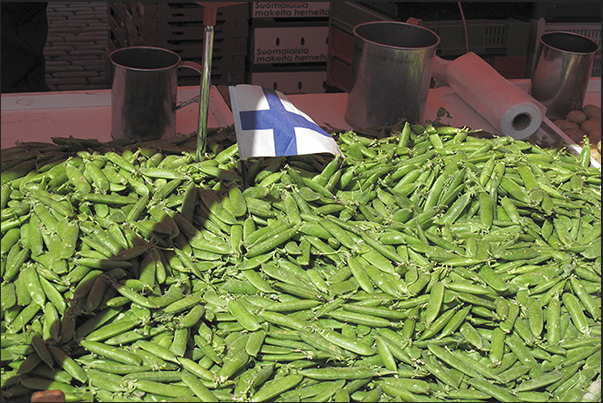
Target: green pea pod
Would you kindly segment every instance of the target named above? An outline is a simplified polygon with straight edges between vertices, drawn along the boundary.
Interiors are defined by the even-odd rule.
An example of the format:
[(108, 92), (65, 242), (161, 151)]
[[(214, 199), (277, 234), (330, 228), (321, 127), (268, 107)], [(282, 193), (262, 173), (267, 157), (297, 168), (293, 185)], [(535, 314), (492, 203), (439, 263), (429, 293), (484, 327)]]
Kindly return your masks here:
[(247, 258), (252, 258), (256, 256), (260, 255), (274, 249), (279, 245), (287, 241), (297, 233), (298, 229), (296, 228), (291, 228), (283, 231), (282, 232), (271, 237), (258, 244), (255, 245), (248, 250), (246, 254)]
[(425, 340), (430, 338), (434, 336), (440, 332), (454, 316), (457, 310), (453, 308), (454, 309), (450, 309), (443, 313), (427, 327), (418, 340)]
[(99, 355), (112, 360), (126, 364), (134, 365), (138, 365), (142, 364), (142, 358), (122, 348), (108, 346), (103, 343), (86, 340), (81, 340), (80, 343), (83, 347), (92, 352)]
[(586, 168), (590, 166), (590, 140), (588, 136), (584, 136), (583, 141), (582, 149), (581, 150), (578, 157), (578, 164), (583, 167)]
[(45, 305), (46, 299), (46, 295), (42, 286), (40, 282), (40, 278), (35, 268), (35, 266), (31, 265), (27, 265), (21, 269), (23, 274), (23, 280), (25, 283), (33, 301), (42, 307)]
[(291, 374), (269, 383), (265, 384), (260, 388), (251, 396), (250, 401), (253, 402), (261, 402), (266, 401), (280, 395), (288, 390), (293, 388), (299, 384), (303, 380), (303, 376), (299, 374)]
[(179, 300), (175, 301), (163, 308), (164, 311), (170, 313), (175, 313), (183, 311), (187, 309), (191, 308), (203, 300), (200, 294), (190, 294)]
[(472, 197), (472, 193), (465, 193), (457, 198), (450, 207), (443, 215), (439, 221), (443, 224), (453, 224), (461, 215), (470, 202)]
[(506, 176), (501, 179), (500, 185), (503, 189), (509, 193), (509, 195), (518, 200), (529, 205), (530, 203), (530, 198), (528, 193), (522, 187), (512, 180)]
[(57, 286), (45, 278), (39, 275), (39, 281), (42, 288), (48, 300), (48, 301), (52, 303), (54, 308), (62, 315), (64, 314), (67, 308), (67, 303), (65, 300), (65, 298), (57, 288)]
[(237, 219), (234, 215), (224, 208), (217, 196), (212, 192), (208, 190), (200, 190), (199, 192), (201, 199), (210, 212), (214, 214), (222, 221), (227, 224), (232, 225), (237, 223)]
[[(206, 239), (200, 232), (189, 239), (189, 243), (191, 247), (205, 251), (215, 253), (222, 255), (227, 255), (232, 253), (233, 251), (232, 247), (226, 242), (212, 240)], [(265, 251), (271, 250), (268, 247)]]
[(234, 299), (227, 302), (227, 306), (228, 310), (233, 314), (238, 322), (249, 331), (253, 332), (258, 330), (262, 327), (254, 314), (250, 313), (240, 301)]
[[(7, 231), (2, 238), (1, 242), (2, 246), (1, 245), (2, 252), (1, 250), (2, 255), (7, 254), (10, 250), (21, 238), (21, 232), (19, 228), (12, 228)], [(42, 245), (36, 243), (36, 249), (37, 253), (35, 254), (40, 254)], [(40, 231), (38, 223), (38, 227), (34, 230)]]
[(123, 296), (130, 299), (131, 301), (140, 305), (147, 308), (158, 308), (158, 306), (149, 299), (141, 294), (137, 293), (134, 289), (118, 283), (110, 279), (110, 282), (117, 292)]
[(110, 183), (108, 179), (103, 172), (100, 167), (95, 164), (90, 162), (85, 164), (85, 171), (89, 174), (92, 179), (92, 183), (97, 190), (102, 193), (109, 191), (110, 187)]
[(562, 293), (562, 300), (565, 306), (570, 314), (572, 321), (578, 330), (582, 333), (587, 333), (589, 329), (588, 323), (582, 305), (577, 297), (573, 294), (567, 293)]
[(49, 349), (55, 361), (67, 372), (79, 381), (83, 383), (87, 381), (87, 375), (83, 368), (61, 348), (57, 346), (53, 345), (48, 345), (48, 349)]
[(68, 161), (65, 167), (65, 171), (68, 177), (70, 184), (73, 185), (76, 191), (81, 194), (87, 194), (91, 192), (92, 188), (90, 184), (82, 172), (75, 166), (69, 161)]
[(540, 300), (532, 297), (528, 297), (527, 310), (528, 318), (528, 322), (531, 332), (534, 337), (539, 338), (541, 334), (544, 327), (544, 319), (542, 306)]
[(64, 231), (61, 235), (62, 245), (59, 257), (63, 259), (67, 259), (73, 257), (76, 251), (77, 243), (80, 234), (79, 229), (77, 222), (69, 222), (66, 226)]
[(490, 287), (496, 291), (502, 293), (508, 290), (509, 286), (490, 266), (486, 265), (482, 265), (478, 273), (479, 277)]
[(69, 217), (73, 217), (74, 213), (73, 209), (71, 205), (68, 201), (64, 200), (60, 201), (55, 199), (47, 192), (40, 189), (33, 189), (29, 192), (34, 195), (35, 195), (36, 199), (44, 204), (49, 208), (55, 211), (62, 216)]
[(357, 354), (369, 356), (377, 353), (377, 351), (367, 344), (362, 341), (348, 337), (334, 330), (326, 329), (320, 329), (316, 331), (326, 339), (330, 342), (333, 343), (346, 350), (348, 350)]
[(595, 320), (599, 319), (601, 314), (600, 309), (596, 304), (591, 296), (584, 286), (582, 281), (575, 277), (570, 277), (570, 284), (575, 294), (591, 317)]
[(299, 370), (297, 373), (311, 379), (324, 380), (352, 379), (369, 378), (381, 375), (375, 368), (366, 367), (357, 366), (353, 367), (345, 367), (323, 368), (312, 368)]
[(169, 180), (158, 188), (156, 190), (151, 199), (153, 201), (159, 201), (163, 200), (167, 198), (177, 189), (184, 179), (185, 178), (175, 178)]
[(500, 401), (515, 402), (520, 402), (521, 400), (513, 395), (513, 394), (506, 389), (500, 386), (493, 384), (482, 378), (477, 377), (467, 378), (467, 382), (476, 389)]
[(426, 310), (425, 320), (428, 327), (436, 318), (440, 312), (440, 310), (444, 298), (445, 288), (444, 284), (440, 282), (436, 282), (431, 289), (429, 303)]

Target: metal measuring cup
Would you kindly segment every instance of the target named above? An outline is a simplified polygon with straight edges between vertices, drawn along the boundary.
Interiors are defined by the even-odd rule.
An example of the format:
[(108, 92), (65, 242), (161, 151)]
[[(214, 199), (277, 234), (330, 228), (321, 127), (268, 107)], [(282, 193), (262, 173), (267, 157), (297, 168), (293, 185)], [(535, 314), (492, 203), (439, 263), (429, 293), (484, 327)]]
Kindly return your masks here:
[(555, 31), (542, 34), (540, 38), (540, 46), (534, 71), (532, 75), (530, 94), (547, 108), (546, 116), (552, 119), (564, 119), (571, 110), (582, 109), (585, 95), (590, 78), (595, 56), (600, 49), (599, 44), (586, 36), (570, 32)]
[(144, 141), (162, 139), (174, 137), (176, 133), (176, 111), (184, 106), (194, 102), (198, 97), (189, 100), (177, 106), (177, 69), (183, 67), (191, 68), (201, 73), (201, 65), (191, 61), (184, 61), (174, 52), (163, 48), (143, 46), (136, 46), (117, 49), (108, 56), (114, 68), (111, 92), (111, 135), (113, 139), (127, 138), (138, 141)]

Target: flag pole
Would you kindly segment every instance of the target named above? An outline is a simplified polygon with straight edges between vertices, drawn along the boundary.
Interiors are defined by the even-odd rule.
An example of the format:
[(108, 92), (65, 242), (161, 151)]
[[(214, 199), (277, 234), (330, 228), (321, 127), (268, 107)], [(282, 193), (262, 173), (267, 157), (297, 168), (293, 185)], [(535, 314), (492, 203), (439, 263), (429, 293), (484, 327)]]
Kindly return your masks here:
[[(205, 25), (204, 36), (204, 50), (202, 66), (203, 70), (199, 102), (199, 111), (196, 156), (196, 162), (203, 161), (206, 148), (207, 136), (207, 129), (209, 106), (209, 97), (211, 82), (211, 65), (213, 46), (213, 41), (214, 29), (213, 25)], [(214, 15), (213, 19), (215, 20), (216, 9), (212, 7), (205, 7), (206, 13), (213, 10)], [(206, 17), (203, 18), (205, 23)]]
[(247, 189), (248, 185), (247, 176), (247, 170), (246, 163), (244, 159), (239, 159), (240, 171), (241, 169), (241, 175), (243, 179), (243, 190)]
[(211, 70), (214, 35), (214, 28), (217, 18), (217, 9), (220, 7), (241, 4), (246, 2), (215, 2), (209, 1), (207, 2), (195, 2), (204, 7), (203, 14), (203, 23), (205, 27), (204, 34), (204, 50), (202, 62), (202, 73), (199, 101), (199, 112), (197, 138), (196, 157), (196, 162), (203, 161), (206, 148), (207, 136), (207, 129), (209, 109), (209, 97), (211, 85)]

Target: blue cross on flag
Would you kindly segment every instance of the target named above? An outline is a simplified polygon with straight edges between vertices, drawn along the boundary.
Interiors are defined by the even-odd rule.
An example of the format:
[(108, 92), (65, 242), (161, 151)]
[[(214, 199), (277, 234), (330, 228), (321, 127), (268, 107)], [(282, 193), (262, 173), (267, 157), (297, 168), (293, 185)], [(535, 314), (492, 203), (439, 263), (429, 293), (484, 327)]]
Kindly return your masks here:
[(287, 156), (327, 152), (336, 155), (341, 153), (337, 144), (333, 138), (316, 124), (310, 117), (296, 108), (282, 93), (256, 85), (240, 84), (229, 88), (240, 158), (257, 157)]

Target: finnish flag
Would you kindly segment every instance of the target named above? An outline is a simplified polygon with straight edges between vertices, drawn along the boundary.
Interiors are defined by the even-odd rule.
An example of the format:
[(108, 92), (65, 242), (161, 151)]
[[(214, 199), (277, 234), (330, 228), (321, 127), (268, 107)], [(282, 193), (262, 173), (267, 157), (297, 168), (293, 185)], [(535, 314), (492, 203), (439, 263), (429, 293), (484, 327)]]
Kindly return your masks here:
[(282, 93), (256, 85), (241, 84), (229, 87), (230, 95), (240, 159), (251, 157), (262, 157), (285, 156), (321, 153), (326, 152), (336, 155), (342, 153), (334, 139), (322, 129), (307, 115), (295, 107)]

